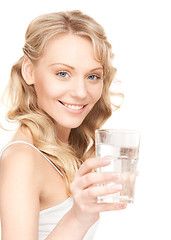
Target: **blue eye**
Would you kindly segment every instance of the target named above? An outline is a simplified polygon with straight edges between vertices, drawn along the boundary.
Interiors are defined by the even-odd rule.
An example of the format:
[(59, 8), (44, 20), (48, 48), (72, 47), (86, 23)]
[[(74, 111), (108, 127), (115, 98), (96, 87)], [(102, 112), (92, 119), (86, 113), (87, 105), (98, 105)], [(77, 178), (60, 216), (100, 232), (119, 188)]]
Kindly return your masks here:
[(90, 75), (88, 78), (88, 79), (92, 80), (96, 80), (101, 78), (100, 77), (96, 75)]
[(63, 71), (59, 72), (58, 71), (57, 76), (58, 76), (62, 78), (66, 78), (68, 75), (68, 73)]

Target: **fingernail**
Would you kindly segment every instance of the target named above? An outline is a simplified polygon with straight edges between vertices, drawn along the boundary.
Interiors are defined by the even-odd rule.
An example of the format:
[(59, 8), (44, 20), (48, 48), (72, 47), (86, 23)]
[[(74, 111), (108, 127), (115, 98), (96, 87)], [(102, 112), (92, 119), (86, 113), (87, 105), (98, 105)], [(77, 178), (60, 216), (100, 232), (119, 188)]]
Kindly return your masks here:
[(106, 164), (110, 164), (111, 163), (111, 159), (109, 158), (104, 158), (104, 163)]
[(127, 204), (121, 204), (121, 206), (120, 204), (121, 208), (126, 208), (127, 206)]
[(113, 172), (111, 175), (112, 178), (120, 178), (121, 176), (121, 174), (116, 172)]

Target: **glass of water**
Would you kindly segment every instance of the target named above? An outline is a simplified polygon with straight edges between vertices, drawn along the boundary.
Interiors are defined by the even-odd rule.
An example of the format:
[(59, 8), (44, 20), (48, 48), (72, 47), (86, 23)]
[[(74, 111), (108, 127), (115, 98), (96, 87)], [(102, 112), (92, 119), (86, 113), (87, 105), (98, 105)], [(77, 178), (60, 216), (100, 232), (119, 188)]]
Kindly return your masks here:
[[(120, 129), (106, 129), (102, 130), (96, 130), (95, 134), (96, 150), (96, 157), (106, 158), (110, 158), (111, 164), (105, 167), (98, 168), (96, 172), (115, 172), (121, 174), (121, 182), (122, 188), (119, 192), (112, 194), (98, 197), (98, 202), (121, 203), (133, 203), (134, 199), (135, 182), (137, 173), (137, 167), (139, 151), (140, 141), (140, 132), (134, 130)], [(104, 183), (101, 185), (110, 184), (116, 184), (114, 183)]]

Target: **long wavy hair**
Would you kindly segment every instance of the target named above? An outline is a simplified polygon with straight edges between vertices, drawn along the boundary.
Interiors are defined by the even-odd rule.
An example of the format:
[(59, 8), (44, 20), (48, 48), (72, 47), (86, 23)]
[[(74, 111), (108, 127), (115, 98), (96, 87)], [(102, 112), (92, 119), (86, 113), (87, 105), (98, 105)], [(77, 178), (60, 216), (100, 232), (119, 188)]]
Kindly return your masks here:
[[(57, 167), (62, 173), (66, 182), (68, 193), (69, 196), (70, 194), (69, 186), (73, 179), (76, 171), (85, 160), (95, 155), (95, 130), (101, 128), (105, 121), (111, 116), (112, 112), (109, 89), (115, 74), (115, 69), (112, 65), (112, 61), (113, 55), (111, 45), (108, 41), (102, 26), (97, 23), (94, 19), (86, 15), (80, 11), (68, 11), (66, 12), (59, 12), (42, 15), (33, 20), (28, 27), (25, 36), (25, 44), (23, 48), (24, 55), (14, 64), (11, 70), (11, 75), (9, 83), (7, 87), (8, 105), (10, 105), (9, 111), (7, 113), (7, 119), (10, 121), (17, 121), (22, 126), (28, 127), (32, 134), (34, 145), (48, 157)], [(103, 80), (104, 84), (102, 95), (101, 97), (79, 127), (71, 130), (69, 138), (68, 144), (63, 143), (57, 138), (56, 125), (54, 120), (45, 112), (39, 109), (37, 103), (37, 97), (34, 85), (27, 85), (23, 78), (21, 69), (23, 61), (26, 56), (33, 62), (38, 61), (41, 57), (44, 48), (49, 39), (61, 33), (70, 33), (90, 39), (92, 42), (96, 59), (98, 61), (102, 64), (104, 72)]]

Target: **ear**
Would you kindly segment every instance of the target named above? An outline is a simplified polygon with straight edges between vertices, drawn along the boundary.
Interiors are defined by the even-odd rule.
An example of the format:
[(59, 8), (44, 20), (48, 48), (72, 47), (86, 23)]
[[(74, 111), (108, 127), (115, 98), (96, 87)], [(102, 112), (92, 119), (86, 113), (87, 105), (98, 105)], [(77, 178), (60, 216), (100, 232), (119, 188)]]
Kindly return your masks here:
[(25, 57), (25, 58), (22, 65), (22, 74), (23, 78), (28, 85), (30, 85), (34, 84), (34, 66), (30, 59), (27, 57)]

